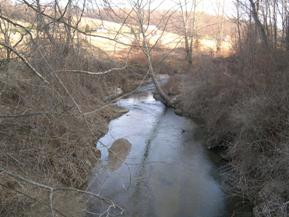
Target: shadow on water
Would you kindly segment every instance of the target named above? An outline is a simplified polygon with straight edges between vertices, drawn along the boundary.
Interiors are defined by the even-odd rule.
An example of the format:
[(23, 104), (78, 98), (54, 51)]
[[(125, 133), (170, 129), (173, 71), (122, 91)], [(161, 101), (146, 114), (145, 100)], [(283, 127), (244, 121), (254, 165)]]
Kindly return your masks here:
[[(196, 127), (194, 123), (188, 119), (176, 115), (173, 110), (165, 108), (163, 104), (153, 98), (150, 88), (145, 88), (140, 93), (127, 99), (120, 100), (117, 105), (127, 108), (129, 112), (117, 119), (111, 121), (108, 133), (96, 144), (102, 154), (101, 161), (94, 171), (89, 183), (88, 190), (110, 199), (123, 207), (125, 211), (121, 216), (134, 217), (224, 217), (225, 203), (224, 195), (217, 180), (211, 175), (215, 168), (207, 158), (207, 154), (200, 143), (193, 138)], [(123, 153), (119, 153), (120, 158), (112, 170), (111, 156), (108, 150), (116, 140), (123, 138), (132, 145), (125, 148), (115, 148), (115, 150), (123, 150)], [(97, 216), (108, 208), (106, 204), (99, 201), (91, 200), (88, 204), (87, 217)], [(109, 216), (120, 216), (120, 210), (112, 210)]]

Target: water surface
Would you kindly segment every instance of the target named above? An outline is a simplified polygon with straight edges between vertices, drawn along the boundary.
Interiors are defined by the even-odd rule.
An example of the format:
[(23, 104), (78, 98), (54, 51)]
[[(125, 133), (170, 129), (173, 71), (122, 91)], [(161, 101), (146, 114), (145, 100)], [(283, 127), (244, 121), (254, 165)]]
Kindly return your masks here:
[[(124, 213), (115, 210), (110, 212), (109, 216), (146, 217), (224, 217), (224, 195), (219, 184), (212, 176), (214, 168), (207, 158), (206, 153), (201, 144), (195, 140), (194, 135), (196, 128), (195, 124), (190, 120), (175, 114), (173, 110), (167, 108), (160, 102), (153, 98), (150, 84), (133, 96), (119, 101), (118, 105), (128, 109), (129, 112), (110, 122), (108, 133), (98, 141), (97, 146), (102, 152), (101, 162), (95, 169), (90, 181), (88, 189), (97, 194), (107, 197), (125, 209)], [(108, 149), (114, 141), (120, 138), (125, 138), (132, 144), (130, 148), (124, 149), (118, 162), (110, 162), (117, 159), (110, 159)], [(89, 204), (88, 216), (94, 216), (102, 213), (108, 209), (107, 205), (92, 200)]]

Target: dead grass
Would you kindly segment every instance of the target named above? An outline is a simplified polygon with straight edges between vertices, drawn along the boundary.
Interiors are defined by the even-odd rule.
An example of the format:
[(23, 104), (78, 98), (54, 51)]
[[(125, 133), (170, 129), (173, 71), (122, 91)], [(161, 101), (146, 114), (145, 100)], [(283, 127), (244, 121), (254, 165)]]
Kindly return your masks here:
[[(19, 61), (13, 60), (2, 65), (0, 71), (0, 155), (0, 166), (30, 179), (53, 186), (69, 186), (81, 189), (85, 187), (89, 173), (96, 163), (99, 156), (95, 149), (95, 141), (106, 132), (108, 121), (120, 114), (119, 109), (110, 105), (84, 117), (79, 111), (83, 113), (92, 111), (105, 105), (114, 97), (115, 88), (121, 88), (125, 91), (130, 91), (144, 74), (132, 72), (138, 65), (131, 66), (125, 70), (105, 75), (96, 76), (69, 72), (57, 72), (58, 79), (55, 75), (57, 69), (78, 69), (90, 71), (103, 71), (120, 64), (106, 58), (106, 54), (95, 51), (91, 53), (83, 48), (71, 48), (67, 56), (63, 55), (63, 48), (60, 43), (58, 48), (52, 48), (43, 41), (40, 51), (31, 50), (29, 59), (31, 63), (51, 84), (46, 84), (36, 77)], [(46, 216), (50, 216), (48, 196), (38, 189), (0, 173), (0, 216)], [(61, 205), (65, 207), (65, 201), (61, 201)]]
[(186, 74), (180, 86), (182, 95), (178, 105), (184, 112), (198, 122), (204, 129), (206, 133), (206, 144), (211, 148), (222, 148), (226, 157), (229, 161), (230, 169), (225, 172), (223, 180), (230, 192), (249, 199), (254, 206), (254, 216), (259, 217), (288, 217), (288, 210), (289, 190), (288, 185), (289, 169), (289, 154), (288, 149), (289, 145), (289, 95), (288, 54), (282, 51), (277, 50), (270, 52), (266, 52), (260, 48), (252, 48), (253, 52), (246, 52), (227, 58), (214, 58), (203, 56), (195, 62), (190, 73)]

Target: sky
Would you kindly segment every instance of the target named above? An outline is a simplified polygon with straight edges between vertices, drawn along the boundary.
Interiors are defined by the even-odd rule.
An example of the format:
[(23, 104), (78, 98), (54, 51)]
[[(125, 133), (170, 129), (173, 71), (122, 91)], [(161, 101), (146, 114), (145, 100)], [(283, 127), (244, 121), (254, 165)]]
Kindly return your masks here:
[[(217, 0), (203, 0), (200, 4), (199, 9), (202, 11), (206, 12), (210, 14), (216, 14), (217, 10)], [(224, 4), (224, 11), (225, 15), (230, 16), (235, 15), (235, 9), (234, 0), (223, 0)]]

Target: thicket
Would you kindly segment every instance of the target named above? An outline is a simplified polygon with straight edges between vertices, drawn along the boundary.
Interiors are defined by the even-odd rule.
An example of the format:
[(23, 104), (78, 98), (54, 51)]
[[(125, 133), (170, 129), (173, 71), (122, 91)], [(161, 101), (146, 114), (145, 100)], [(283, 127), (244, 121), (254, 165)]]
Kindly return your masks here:
[(179, 87), (178, 107), (185, 113), (197, 121), (204, 130), (207, 147), (219, 152), (228, 162), (222, 171), (224, 185), (231, 195), (235, 195), (250, 201), (254, 205), (253, 214), (257, 217), (287, 217), (289, 209), (289, 188), (288, 184), (289, 170), (289, 97), (289, 59), (288, 2), (272, 0), (268, 1), (259, 0), (255, 1), (236, 1), (236, 41), (234, 54), (227, 58), (202, 55), (196, 55), (191, 68), (185, 75), (177, 77), (182, 78)]
[[(119, 89), (126, 92), (132, 90), (143, 76), (141, 66), (131, 63), (129, 67), (119, 71), (101, 75), (93, 75), (68, 71), (58, 71), (54, 69), (69, 69), (101, 72), (116, 67), (121, 64), (110, 60), (103, 51), (90, 47), (86, 50), (84, 45), (79, 48), (71, 48), (67, 56), (63, 57), (63, 50), (60, 43), (58, 49), (42, 40), (41, 48), (34, 52), (33, 48), (26, 49), (25, 52), (30, 53), (29, 61), (37, 71), (43, 75), (49, 84), (35, 76), (22, 60), (13, 54), (8, 62), (5, 58), (1, 61), (0, 76), (0, 162), (1, 170), (6, 170), (46, 185), (59, 186), (68, 186), (81, 189), (85, 188), (88, 176), (97, 161), (99, 154), (95, 147), (96, 139), (106, 132), (108, 121), (120, 114), (118, 109), (110, 103), (122, 93), (117, 93)], [(49, 197), (35, 186), (26, 183), (0, 172), (1, 177), (0, 182), (0, 216), (24, 216), (40, 204), (47, 206)], [(38, 209), (38, 213), (32, 212), (37, 216), (42, 213)], [(133, 73), (137, 67), (139, 69), (138, 73)], [(46, 208), (47, 213), (51, 212)]]
[(233, 56), (227, 58), (203, 56), (196, 58), (190, 73), (186, 75), (182, 82), (179, 103), (184, 112), (198, 122), (205, 132), (206, 145), (210, 148), (216, 150), (222, 150), (221, 154), (228, 162), (222, 171), (223, 181), (229, 193), (250, 201), (254, 206), (253, 214), (257, 217), (265, 217), (269, 216), (288, 217), (289, 193), (288, 179), (289, 175), (289, 76), (289, 56), (288, 52), (281, 49), (268, 49), (257, 43), (249, 43), (250, 39), (243, 41), (242, 49), (237, 51)]

